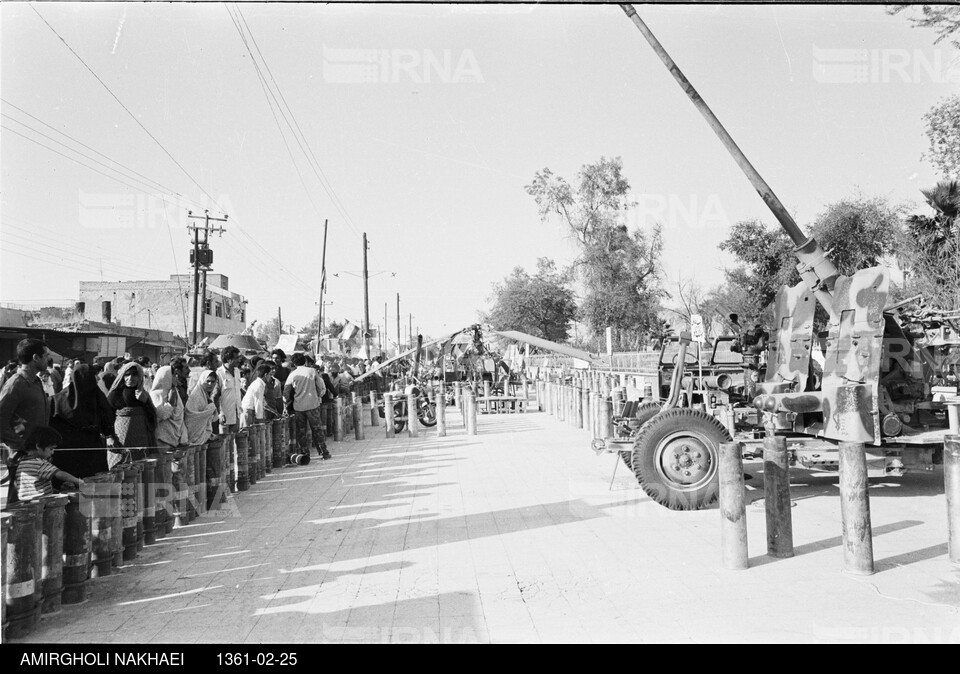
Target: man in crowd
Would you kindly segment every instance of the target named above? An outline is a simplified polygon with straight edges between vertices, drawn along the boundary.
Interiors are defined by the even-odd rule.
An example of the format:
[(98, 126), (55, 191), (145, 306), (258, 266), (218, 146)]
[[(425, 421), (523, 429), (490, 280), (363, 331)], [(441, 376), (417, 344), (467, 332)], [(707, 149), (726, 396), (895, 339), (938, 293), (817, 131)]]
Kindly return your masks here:
[(281, 387), (285, 385), (287, 377), (288, 377), (291, 371), (285, 364), (287, 357), (283, 350), (278, 348), (279, 349), (274, 349), (271, 355), (276, 367), (274, 375), (280, 382)]
[(241, 403), (243, 415), (241, 426), (245, 427), (264, 422), (267, 418), (267, 408), (265, 398), (266, 388), (272, 365), (266, 362), (261, 362), (255, 368), (255, 377), (248, 385)]
[(324, 425), (320, 409), (321, 401), (326, 389), (322, 379), (313, 367), (307, 367), (304, 355), (296, 352), (291, 359), (295, 369), (290, 374), (283, 389), (283, 397), (286, 408), (294, 414), (296, 421), (297, 440), (301, 452), (309, 455), (309, 447), (307, 443), (306, 432), (308, 423), (312, 434), (313, 443), (319, 455), (325, 460), (331, 458), (326, 445)]
[(222, 433), (236, 433), (239, 429), (239, 422), (241, 414), (241, 397), (240, 374), (238, 366), (242, 359), (238, 347), (228, 346), (223, 349), (221, 357), (223, 363), (217, 370), (219, 385), (219, 405), (220, 409), (219, 420)]
[(0, 441), (15, 450), (23, 449), (25, 439), (34, 429), (48, 424), (50, 417), (49, 402), (39, 377), (39, 372), (46, 372), (47, 364), (51, 356), (49, 349), (38, 339), (27, 338), (18, 342), (17, 349), (18, 370), (7, 379), (0, 394)]

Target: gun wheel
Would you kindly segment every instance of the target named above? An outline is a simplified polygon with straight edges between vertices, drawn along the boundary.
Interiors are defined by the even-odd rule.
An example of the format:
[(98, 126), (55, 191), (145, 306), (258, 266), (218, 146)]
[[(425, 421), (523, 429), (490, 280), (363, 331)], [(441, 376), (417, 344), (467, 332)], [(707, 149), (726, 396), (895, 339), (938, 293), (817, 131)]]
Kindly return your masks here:
[(642, 488), (653, 499), (671, 510), (697, 510), (717, 500), (719, 490), (718, 469), (719, 444), (732, 440), (727, 430), (716, 418), (703, 412), (690, 409), (670, 409), (653, 417), (641, 428), (634, 445), (632, 460), (634, 472)]

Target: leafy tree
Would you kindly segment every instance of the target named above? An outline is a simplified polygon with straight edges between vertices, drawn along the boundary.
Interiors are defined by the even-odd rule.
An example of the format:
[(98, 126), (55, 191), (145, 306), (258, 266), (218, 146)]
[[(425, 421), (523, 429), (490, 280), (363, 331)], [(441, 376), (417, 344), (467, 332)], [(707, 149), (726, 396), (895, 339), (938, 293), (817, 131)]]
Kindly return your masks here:
[(273, 347), (277, 342), (279, 338), (280, 332), (279, 326), (277, 318), (273, 318), (266, 322), (258, 322), (254, 330), (254, 336), (257, 340), (265, 343), (268, 348)]
[[(724, 314), (738, 313), (742, 324), (755, 322), (768, 323), (772, 317), (766, 311), (781, 287), (794, 285), (800, 281), (793, 252), (794, 245), (781, 229), (767, 229), (759, 220), (737, 222), (726, 240), (720, 244), (721, 248), (735, 255), (741, 264), (726, 272), (727, 288), (714, 289), (713, 294)], [(902, 206), (890, 205), (885, 199), (858, 196), (831, 203), (818, 215), (809, 230), (829, 254), (841, 274), (850, 275), (860, 269), (881, 264), (896, 253), (902, 241)]]
[(535, 276), (531, 276), (519, 266), (502, 283), (494, 284), (492, 297), (493, 307), (484, 320), (500, 330), (517, 330), (557, 342), (566, 342), (569, 337), (569, 327), (576, 314), (576, 305), (573, 292), (570, 288), (570, 273), (558, 271), (554, 262), (546, 258), (539, 258), (537, 262), (538, 270)]
[(830, 251), (830, 256), (841, 274), (850, 275), (861, 269), (878, 265), (895, 253), (900, 245), (904, 207), (890, 204), (883, 197), (867, 198), (860, 196), (850, 199), (843, 199), (831, 204), (817, 216), (810, 230), (825, 250)]
[(907, 16), (913, 27), (932, 28), (938, 33), (938, 37), (933, 41), (935, 45), (948, 38), (954, 46), (960, 49), (960, 39), (953, 36), (960, 33), (960, 7), (953, 5), (897, 5), (886, 9), (889, 14), (897, 14), (909, 8), (911, 13)]
[(960, 185), (955, 181), (937, 183), (936, 188), (921, 191), (933, 211), (933, 215), (916, 214), (906, 218), (906, 230), (903, 238), (901, 259), (907, 273), (908, 293), (922, 293), (927, 300), (938, 308), (949, 311), (960, 310)]
[(794, 246), (788, 236), (780, 228), (770, 229), (757, 219), (737, 222), (727, 239), (720, 244), (721, 249), (733, 254), (741, 264), (725, 271), (727, 287), (714, 289), (712, 294), (719, 299), (725, 314), (736, 313), (747, 322), (762, 322), (766, 308), (771, 304), (778, 291), (785, 285), (794, 285), (800, 280), (792, 250)]
[(601, 335), (607, 326), (614, 327), (617, 347), (634, 346), (653, 328), (662, 295), (660, 259), (663, 244), (659, 226), (648, 234), (638, 230), (630, 231), (622, 222), (627, 212), (633, 205), (628, 196), (630, 185), (622, 173), (622, 159), (601, 157), (597, 163), (583, 165), (578, 173), (576, 189), (548, 168), (538, 172), (526, 190), (536, 200), (542, 221), (558, 214), (576, 238), (581, 253), (574, 267), (585, 288), (580, 309), (581, 317), (596, 335)]
[[(338, 335), (343, 329), (346, 322), (328, 321), (327, 320), (324, 330), (324, 334)], [(316, 336), (318, 331), (319, 317), (319, 312), (310, 322), (300, 330), (300, 333)]]
[(960, 178), (960, 94), (955, 94), (945, 98), (932, 107), (923, 117), (925, 124), (925, 133), (929, 142), (929, 148), (924, 157), (932, 162), (935, 167), (944, 176), (956, 179)]

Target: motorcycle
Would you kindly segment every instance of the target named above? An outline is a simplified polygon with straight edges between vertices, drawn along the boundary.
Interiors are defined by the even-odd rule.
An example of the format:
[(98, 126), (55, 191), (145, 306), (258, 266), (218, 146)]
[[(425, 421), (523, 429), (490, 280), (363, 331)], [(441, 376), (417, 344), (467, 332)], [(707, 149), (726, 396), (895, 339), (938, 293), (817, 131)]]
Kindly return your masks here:
[[(431, 401), (428, 395), (418, 382), (407, 386), (404, 390), (404, 396), (393, 402), (393, 418), (394, 432), (399, 433), (406, 427), (408, 416), (408, 397), (412, 392), (416, 397), (416, 412), (419, 425), (426, 427), (432, 427), (437, 424), (436, 403)], [(380, 418), (385, 418), (385, 403), (381, 401), (378, 405), (378, 414)]]

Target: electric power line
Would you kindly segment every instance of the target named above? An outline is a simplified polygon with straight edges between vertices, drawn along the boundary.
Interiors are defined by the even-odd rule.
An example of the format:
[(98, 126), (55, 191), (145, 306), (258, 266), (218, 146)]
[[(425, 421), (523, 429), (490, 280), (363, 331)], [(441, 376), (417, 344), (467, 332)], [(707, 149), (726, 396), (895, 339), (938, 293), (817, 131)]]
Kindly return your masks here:
[(216, 200), (206, 191), (163, 145), (137, 118), (96, 73), (79, 55), (31, 3), (30, 7), (47, 26), (102, 86), (130, 117), (157, 145), (192, 182), (199, 188), (202, 193), (208, 197), (213, 205), (219, 210)]

